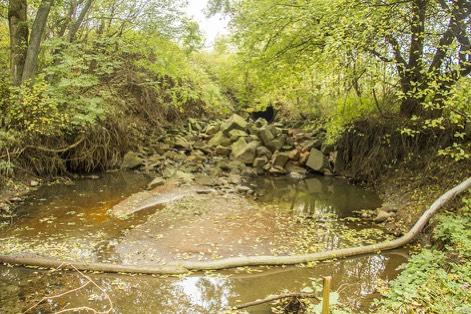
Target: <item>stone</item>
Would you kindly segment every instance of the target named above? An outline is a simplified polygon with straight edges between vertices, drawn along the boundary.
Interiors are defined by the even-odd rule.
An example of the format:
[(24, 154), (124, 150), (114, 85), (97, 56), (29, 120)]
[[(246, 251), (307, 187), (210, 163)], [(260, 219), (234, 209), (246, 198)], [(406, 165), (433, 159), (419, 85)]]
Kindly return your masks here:
[(242, 177), (240, 175), (236, 174), (230, 174), (228, 177), (228, 182), (232, 184), (236, 184), (236, 185), (241, 183), (242, 181)]
[(294, 162), (290, 161), (285, 165), (286, 172), (287, 171), (290, 175), (291, 176), (297, 178), (301, 177), (305, 177), (307, 173), (307, 171), (306, 169), (295, 164)]
[(39, 186), (39, 181), (35, 180), (31, 180), (30, 182), (30, 186), (32, 187), (36, 187)]
[(226, 136), (222, 131), (220, 131), (213, 136), (209, 141), (208, 144), (210, 147), (223, 146), (228, 146), (232, 143), (231, 139)]
[(193, 118), (189, 118), (188, 120), (189, 124), (189, 127), (198, 131), (201, 131), (203, 129), (199, 121)]
[(261, 157), (264, 156), (268, 158), (269, 159), (271, 159), (272, 155), (272, 153), (267, 147), (263, 146), (259, 146), (256, 151), (256, 153), (257, 157)]
[(377, 216), (374, 219), (375, 224), (376, 223), (380, 223), (384, 222), (390, 218), (396, 215), (395, 214), (394, 212), (388, 212), (381, 209), (380, 208), (377, 212)]
[(258, 136), (262, 141), (264, 145), (268, 147), (268, 146), (275, 138), (274, 136), (268, 127), (263, 127), (265, 128), (261, 128), (258, 132)]
[(213, 186), (217, 185), (217, 181), (215, 178), (205, 175), (201, 175), (197, 177), (196, 176), (195, 181), (196, 183), (203, 186)]
[(268, 125), (268, 121), (266, 119), (260, 118), (255, 121), (255, 125), (257, 128), (261, 128), (266, 126)]
[(232, 148), (219, 145), (219, 146), (216, 147), (215, 151), (217, 155), (225, 156), (229, 156), (231, 152), (231, 149)]
[(191, 149), (191, 145), (189, 141), (187, 140), (182, 136), (179, 136), (175, 137), (174, 147), (178, 149), (190, 150)]
[(176, 171), (174, 168), (169, 167), (165, 167), (162, 172), (162, 176), (165, 178), (169, 178), (173, 176), (174, 176), (174, 175)]
[(230, 137), (231, 141), (235, 141), (239, 139), (241, 137), (247, 137), (248, 135), (245, 131), (236, 129), (229, 131), (229, 139)]
[(256, 151), (257, 147), (261, 144), (258, 142), (253, 142), (247, 143), (245, 139), (243, 138), (238, 138), (240, 139), (233, 143), (231, 147), (232, 151), (232, 156), (233, 158), (246, 164), (252, 164), (256, 156)]
[(250, 123), (247, 128), (247, 130), (246, 130), (249, 134), (254, 135), (258, 137), (257, 135), (258, 135), (259, 128), (255, 125), (251, 123)]
[(238, 191), (236, 192), (243, 193), (250, 193), (252, 191), (249, 187), (245, 186), (243, 186), (239, 185), (241, 186), (237, 186), (236, 190)]
[(319, 146), (320, 147), (315, 147), (315, 140), (310, 140), (303, 142), (301, 145), (303, 151), (308, 151), (312, 149), (312, 148), (316, 148), (317, 149), (321, 147)]
[(156, 177), (148, 184), (147, 189), (151, 190), (152, 189), (156, 187), (164, 185), (166, 181), (165, 180), (164, 178), (160, 177)]
[(194, 179), (194, 175), (190, 173), (185, 172), (180, 170), (177, 170), (173, 177), (177, 180), (183, 183), (191, 183)]
[(333, 173), (330, 169), (326, 168), (322, 170), (324, 171), (323, 172), (324, 176), (333, 176)]
[(156, 147), (155, 148), (155, 152), (161, 155), (165, 154), (171, 148), (169, 144), (165, 143), (157, 143)]
[(197, 194), (204, 195), (210, 194), (215, 192), (215, 190), (211, 189), (197, 189), (196, 192)]
[(275, 166), (273, 167), (272, 167), (268, 170), (270, 174), (277, 175), (279, 175), (286, 174), (286, 170), (284, 168)]
[(228, 162), (220, 162), (219, 164), (219, 168), (224, 171), (229, 171), (235, 173), (239, 173), (245, 168), (245, 164), (243, 162), (236, 160), (232, 160)]
[(326, 158), (322, 152), (314, 148), (313, 148), (310, 153), (307, 162), (306, 161), (306, 166), (315, 171), (322, 172), (326, 167), (327, 169), (327, 162)]
[(306, 164), (307, 161), (310, 155), (310, 152), (309, 151), (305, 151), (300, 154), (300, 156), (299, 160), (300, 164)]
[(279, 139), (275, 139), (271, 141), (271, 142), (266, 145), (272, 152), (274, 152), (281, 149), (282, 148), (284, 143), (282, 139), (280, 137)]
[(256, 158), (253, 163), (253, 167), (257, 169), (263, 169), (263, 168), (268, 162), (269, 161), (267, 157), (266, 156), (262, 156), (257, 158)]
[(187, 159), (187, 156), (182, 152), (181, 152), (170, 150), (165, 153), (164, 156), (167, 160), (179, 161), (183, 161)]
[(235, 129), (244, 130), (248, 127), (248, 123), (244, 118), (239, 115), (235, 114), (232, 115), (232, 116), (221, 124), (221, 130), (225, 135), (229, 134), (229, 132)]
[(300, 154), (299, 150), (295, 149), (294, 149), (292, 150), (288, 153), (288, 155), (290, 160), (298, 160), (300, 156)]
[(121, 168), (131, 170), (138, 168), (143, 165), (144, 165), (144, 159), (139, 156), (136, 152), (130, 151), (126, 153), (123, 159), (121, 166)]
[(211, 136), (216, 134), (219, 130), (220, 129), (219, 125), (210, 125), (206, 128), (205, 132), (206, 134)]
[(273, 155), (272, 159), (272, 163), (273, 167), (278, 168), (284, 168), (289, 159), (289, 153), (287, 152), (277, 152)]

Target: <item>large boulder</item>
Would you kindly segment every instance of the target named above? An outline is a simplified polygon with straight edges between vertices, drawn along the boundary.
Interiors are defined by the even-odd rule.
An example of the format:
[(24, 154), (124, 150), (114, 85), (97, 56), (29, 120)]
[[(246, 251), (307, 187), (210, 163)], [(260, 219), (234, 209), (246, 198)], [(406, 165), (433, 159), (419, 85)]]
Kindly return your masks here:
[(321, 151), (314, 148), (313, 148), (310, 153), (306, 165), (308, 167), (315, 171), (321, 172), (326, 168), (328, 167), (328, 163), (327, 159)]
[(247, 141), (243, 138), (238, 138), (240, 139), (233, 143), (231, 147), (232, 151), (232, 155), (234, 159), (242, 162), (246, 164), (252, 164), (256, 156), (256, 150), (259, 145), (260, 147), (260, 143), (255, 141), (247, 143)]
[(208, 144), (210, 147), (223, 146), (229, 146), (232, 142), (230, 138), (225, 135), (222, 131), (219, 131), (214, 137), (209, 140)]
[(233, 114), (230, 118), (223, 122), (220, 129), (223, 133), (227, 135), (231, 131), (235, 129), (241, 130), (245, 130), (248, 126), (248, 122), (242, 117), (236, 114)]
[(132, 170), (138, 168), (143, 165), (144, 165), (144, 159), (139, 156), (138, 153), (132, 151), (128, 151), (130, 152), (126, 153), (123, 159), (121, 166), (123, 169), (127, 169)]

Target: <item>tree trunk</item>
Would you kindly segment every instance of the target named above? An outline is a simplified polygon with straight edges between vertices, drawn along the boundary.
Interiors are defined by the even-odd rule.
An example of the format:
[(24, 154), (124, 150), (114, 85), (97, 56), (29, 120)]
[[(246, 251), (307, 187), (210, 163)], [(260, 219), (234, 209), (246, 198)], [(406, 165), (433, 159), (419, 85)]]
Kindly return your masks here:
[(10, 69), (12, 81), (15, 86), (21, 84), (22, 75), (25, 61), (28, 43), (27, 7), (27, 0), (10, 0), (8, 8), (8, 17), (10, 36)]
[(54, 0), (43, 0), (39, 8), (34, 21), (32, 28), (29, 44), (27, 51), (23, 72), (22, 77), (22, 83), (32, 78), (35, 72), (38, 60), (38, 56), (40, 51), (40, 46), (44, 32), (50, 10)]
[(69, 32), (69, 42), (73, 42), (75, 39), (77, 32), (82, 24), (85, 17), (90, 9), (93, 2), (93, 0), (87, 0), (87, 1), (84, 5), (76, 21), (71, 26)]
[(405, 117), (410, 118), (414, 115), (419, 116), (423, 116), (424, 114), (424, 110), (422, 102), (423, 102), (423, 99), (418, 99), (412, 96), (407, 96), (401, 103), (400, 110), (400, 114)]

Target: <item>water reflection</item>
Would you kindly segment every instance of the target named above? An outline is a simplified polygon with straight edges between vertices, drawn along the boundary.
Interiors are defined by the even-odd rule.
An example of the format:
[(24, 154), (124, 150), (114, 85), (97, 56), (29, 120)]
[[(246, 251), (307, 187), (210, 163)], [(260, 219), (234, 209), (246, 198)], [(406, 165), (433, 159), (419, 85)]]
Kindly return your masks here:
[(379, 207), (381, 204), (379, 197), (375, 194), (348, 184), (346, 181), (330, 177), (319, 176), (305, 179), (301, 181), (285, 177), (273, 178), (259, 178), (253, 181), (252, 185), (260, 196), (260, 201), (265, 202), (275, 202), (286, 208), (293, 210), (296, 214), (307, 217), (323, 216), (329, 213), (334, 213), (340, 217), (348, 217), (354, 210), (369, 209)]

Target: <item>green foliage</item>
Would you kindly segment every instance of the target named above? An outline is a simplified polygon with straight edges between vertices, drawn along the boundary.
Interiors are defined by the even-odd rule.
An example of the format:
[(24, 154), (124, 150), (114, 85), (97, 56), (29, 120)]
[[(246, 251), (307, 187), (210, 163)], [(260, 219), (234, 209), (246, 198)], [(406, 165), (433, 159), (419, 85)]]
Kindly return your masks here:
[(159, 36), (145, 36), (139, 33), (130, 33), (126, 39), (129, 44), (137, 45), (133, 52), (140, 56), (134, 62), (141, 72), (146, 75), (150, 74), (147, 79), (146, 85), (155, 88), (159, 95), (161, 95), (163, 105), (168, 106), (172, 106), (182, 111), (185, 105), (201, 103), (209, 110), (219, 111), (223, 110), (226, 105), (226, 101), (220, 90), (218, 85), (214, 82), (206, 70), (203, 61), (198, 56), (187, 49), (181, 47), (175, 43)]
[(400, 311), (415, 313), (469, 313), (471, 309), (471, 295), (470, 291), (471, 281), (471, 198), (466, 198), (462, 209), (457, 214), (447, 214), (439, 216), (438, 222), (433, 234), (434, 239), (444, 246), (440, 251), (436, 248), (425, 249), (411, 258), (398, 278), (393, 281), (384, 298), (378, 301), (378, 313), (396, 313)]
[(376, 109), (373, 99), (369, 98), (364, 98), (362, 99), (355, 96), (348, 96), (343, 100), (338, 100), (334, 111), (331, 115), (331, 120), (327, 124), (327, 143), (335, 143), (337, 140), (353, 122), (367, 116), (372, 116)]
[(9, 127), (24, 133), (28, 137), (33, 138), (38, 135), (47, 136), (59, 135), (61, 128), (65, 127), (68, 121), (68, 117), (60, 112), (57, 101), (52, 97), (49, 91), (48, 85), (43, 78), (38, 78), (31, 87), (28, 84), (12, 89), (6, 120)]

